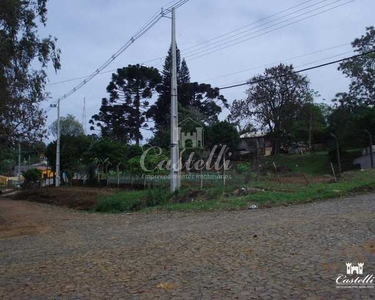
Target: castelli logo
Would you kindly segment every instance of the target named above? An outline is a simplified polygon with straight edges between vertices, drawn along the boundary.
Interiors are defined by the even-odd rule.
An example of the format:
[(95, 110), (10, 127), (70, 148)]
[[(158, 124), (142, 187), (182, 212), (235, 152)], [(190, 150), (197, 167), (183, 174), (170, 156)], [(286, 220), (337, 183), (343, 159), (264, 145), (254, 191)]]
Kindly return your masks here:
[(346, 262), (346, 274), (339, 274), (336, 280), (336, 288), (374, 288), (374, 281), (375, 279), (373, 274), (364, 274), (364, 262), (350, 263), (352, 262)]

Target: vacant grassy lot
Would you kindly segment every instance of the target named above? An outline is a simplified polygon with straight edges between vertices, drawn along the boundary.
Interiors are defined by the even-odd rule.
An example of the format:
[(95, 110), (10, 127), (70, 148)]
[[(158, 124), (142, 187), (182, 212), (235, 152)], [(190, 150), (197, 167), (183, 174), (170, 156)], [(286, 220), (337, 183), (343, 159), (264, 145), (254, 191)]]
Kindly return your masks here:
[[(263, 158), (262, 163), (271, 165), (274, 161), (277, 166), (284, 166), (293, 172), (299, 172), (299, 170), (305, 173), (313, 176), (317, 176), (327, 174), (332, 174), (329, 157), (327, 151), (320, 151), (311, 153), (296, 155), (277, 155)], [(361, 156), (361, 150), (354, 149), (352, 150), (348, 150), (343, 153), (341, 157), (341, 162), (343, 171), (349, 171), (354, 169), (353, 160)], [(336, 170), (338, 165), (334, 164)], [(299, 169), (300, 170), (295, 166), (298, 165)]]
[[(219, 209), (230, 210), (234, 210), (247, 208), (251, 204), (255, 204), (261, 207), (268, 207), (276, 205), (285, 205), (303, 203), (319, 200), (375, 191), (375, 171), (351, 171), (343, 174), (342, 178), (336, 183), (313, 183), (309, 185), (297, 183), (292, 183), (280, 184), (276, 181), (272, 181), (265, 179), (250, 184), (239, 189), (232, 186), (217, 191), (217, 198), (210, 200), (204, 199), (206, 192), (202, 191), (202, 200), (198, 197), (187, 203), (169, 203), (153, 208), (147, 209), (184, 210), (215, 210)], [(255, 189), (248, 192), (245, 190), (249, 187), (260, 189), (259, 191)]]
[[(109, 189), (78, 188), (70, 187), (42, 189), (24, 192), (16, 196), (15, 199), (32, 201), (61, 206), (80, 210), (115, 213), (131, 211), (172, 210), (194, 211), (201, 210), (234, 210), (245, 209), (253, 203), (260, 207), (265, 207), (303, 203), (319, 200), (375, 191), (375, 171), (351, 171), (343, 174), (337, 183), (315, 182), (308, 185), (302, 179), (294, 183), (280, 183), (274, 178), (261, 178), (259, 182), (252, 182), (248, 185), (230, 184), (225, 187), (218, 187), (203, 189), (182, 189), (177, 195), (172, 195), (168, 192), (168, 188), (156, 188), (148, 190), (136, 191)], [(281, 181), (292, 181), (293, 177), (284, 177)]]
[[(198, 185), (193, 186), (183, 181), (183, 187), (179, 193), (173, 195), (169, 193), (168, 187), (156, 187), (143, 190), (123, 190), (111, 188), (91, 188), (77, 187), (47, 188), (22, 192), (15, 197), (20, 200), (26, 200), (67, 207), (80, 210), (115, 213), (134, 211), (169, 210), (197, 211), (202, 210), (236, 210), (245, 209), (254, 204), (260, 207), (265, 207), (303, 203), (355, 194), (375, 191), (375, 170), (362, 171), (358, 170), (346, 172), (336, 182), (330, 174), (330, 170), (328, 156), (326, 152), (300, 155), (282, 155), (264, 158), (261, 163), (266, 167), (259, 178), (252, 177), (248, 185), (244, 183), (244, 174), (232, 173), (232, 179), (227, 181), (226, 187), (220, 181), (200, 189)], [(274, 172), (273, 163), (287, 171), (278, 173)], [(358, 155), (357, 151), (347, 152), (350, 157)]]

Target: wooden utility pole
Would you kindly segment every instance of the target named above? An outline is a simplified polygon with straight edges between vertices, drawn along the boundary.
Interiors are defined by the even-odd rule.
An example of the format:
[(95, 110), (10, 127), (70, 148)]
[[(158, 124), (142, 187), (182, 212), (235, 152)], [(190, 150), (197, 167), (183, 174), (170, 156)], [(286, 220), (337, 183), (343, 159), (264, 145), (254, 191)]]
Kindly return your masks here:
[(371, 168), (374, 168), (374, 164), (373, 151), (373, 143), (372, 136), (371, 132), (366, 129), (365, 130), (366, 132), (369, 136), (369, 140), (370, 146), (369, 144), (370, 148), (369, 147), (370, 154), (371, 164)]
[(310, 112), (309, 128), (309, 148), (311, 152), (312, 150), (312, 127), (313, 129), (312, 123), (313, 119), (312, 114), (312, 112)]
[(18, 178), (18, 184), (20, 187), (21, 183), (21, 144), (19, 144), (18, 147), (18, 170), (17, 174)]
[(338, 137), (331, 132), (331, 136), (335, 139), (336, 147), (337, 156), (338, 166), (338, 173), (340, 177), (342, 172), (341, 165), (340, 150)]

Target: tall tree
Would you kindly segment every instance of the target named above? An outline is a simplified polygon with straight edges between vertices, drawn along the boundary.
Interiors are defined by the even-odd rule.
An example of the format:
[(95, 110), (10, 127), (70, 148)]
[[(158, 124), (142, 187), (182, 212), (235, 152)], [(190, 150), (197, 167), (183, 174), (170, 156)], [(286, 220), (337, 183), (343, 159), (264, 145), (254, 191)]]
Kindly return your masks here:
[[(190, 83), (190, 73), (185, 59), (180, 60), (180, 52), (177, 48), (177, 74), (178, 92), (179, 110), (184, 109), (191, 111), (196, 117), (192, 117), (197, 121), (208, 125), (218, 121), (218, 116), (222, 110), (219, 104), (227, 106), (227, 101), (217, 88), (213, 88), (208, 84), (194, 82)], [(167, 147), (169, 144), (170, 121), (171, 85), (171, 48), (170, 48), (164, 64), (162, 75), (163, 77), (162, 84), (159, 89), (159, 96), (156, 102), (150, 109), (147, 114), (148, 117), (153, 119), (155, 123), (153, 143)]]
[[(154, 105), (153, 104), (147, 114), (148, 118), (152, 118), (154, 120), (156, 133), (160, 132), (159, 133), (163, 135), (168, 131), (170, 122), (170, 113), (171, 91), (171, 82), (172, 60), (172, 48), (170, 47), (166, 58), (164, 64), (162, 74), (162, 83), (158, 89), (159, 95)], [(177, 79), (178, 89), (182, 83), (190, 83), (190, 77), (189, 70), (185, 61), (183, 67), (181, 65), (180, 51), (177, 46), (176, 54), (177, 70)], [(183, 73), (179, 71), (183, 69)]]
[[(84, 130), (82, 125), (73, 115), (69, 114), (65, 117), (61, 117), (60, 120), (60, 134), (66, 136), (77, 136), (84, 135)], [(50, 127), (50, 130), (52, 134), (56, 137), (57, 137), (57, 121), (58, 120), (54, 121)]]
[[(344, 99), (351, 100), (351, 104), (362, 105), (375, 105), (375, 52), (345, 61), (340, 64), (339, 69), (351, 80), (349, 96)], [(375, 28), (372, 26), (366, 28), (366, 33), (359, 38), (355, 39), (352, 43), (355, 52), (359, 54), (363, 54), (371, 51), (375, 51)]]
[(214, 124), (212, 123), (218, 122), (218, 115), (222, 112), (222, 107), (218, 104), (220, 104), (224, 107), (228, 107), (227, 101), (224, 96), (220, 94), (219, 88), (213, 88), (209, 84), (193, 82), (191, 83), (183, 84), (180, 89), (179, 99), (179, 103), (185, 108), (189, 110), (193, 110), (199, 112), (201, 119), (196, 120), (207, 125)]
[(103, 137), (107, 137), (114, 138), (119, 141), (133, 140), (138, 146), (143, 138), (141, 130), (148, 127), (146, 120), (146, 112), (149, 106), (149, 101), (161, 81), (161, 77), (157, 69), (138, 65), (130, 65), (127, 67), (117, 70), (117, 73), (112, 75), (112, 79), (107, 88), (107, 90), (110, 95), (109, 99), (103, 99), (100, 113), (92, 116), (91, 124), (96, 124), (101, 128)]
[(206, 146), (208, 146), (208, 149), (212, 149), (215, 145), (219, 146), (221, 145), (226, 146), (233, 151), (237, 149), (238, 145), (240, 139), (239, 134), (235, 126), (226, 121), (220, 121), (222, 122), (217, 122), (205, 128), (205, 136), (207, 137), (207, 141)]
[(190, 83), (190, 72), (189, 70), (186, 62), (184, 58), (181, 63), (180, 69), (179, 69), (177, 81), (179, 85), (186, 84), (186, 83)]
[(290, 134), (293, 141), (299, 142), (301, 141), (308, 142), (310, 149), (313, 149), (313, 142), (323, 142), (329, 139), (328, 126), (328, 117), (330, 113), (330, 107), (325, 104), (306, 103), (300, 108), (298, 119), (293, 122)]
[(291, 127), (293, 123), (297, 118), (302, 105), (310, 101), (312, 92), (309, 87), (309, 82), (307, 77), (294, 73), (294, 69), (292, 65), (287, 65), (281, 64), (278, 66), (266, 69), (264, 74), (253, 77), (249, 82), (250, 87), (247, 91), (248, 97), (244, 100), (236, 100), (232, 106), (230, 119), (238, 123), (243, 119), (253, 118), (263, 131), (268, 131), (274, 142), (273, 148), (275, 153), (279, 153), (281, 139), (285, 134), (290, 132)]
[(38, 25), (46, 26), (47, 15), (46, 0), (1, 0), (0, 5), (0, 93), (1, 97), (0, 106), (0, 138), (2, 144), (20, 140), (41, 139), (44, 135), (45, 112), (38, 105), (49, 96), (45, 93), (45, 86), (47, 78), (46, 69), (50, 61), (56, 71), (60, 68), (60, 50), (56, 48), (56, 38), (52, 37), (41, 38), (38, 34)]

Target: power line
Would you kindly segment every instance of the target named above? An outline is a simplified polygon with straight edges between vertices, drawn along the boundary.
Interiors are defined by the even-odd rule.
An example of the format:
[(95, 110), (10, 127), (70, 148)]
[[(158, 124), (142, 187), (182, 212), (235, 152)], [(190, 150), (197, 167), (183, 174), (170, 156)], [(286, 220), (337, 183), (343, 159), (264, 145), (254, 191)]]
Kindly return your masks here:
[(292, 57), (286, 58), (281, 60), (266, 64), (250, 68), (222, 75), (202, 80), (203, 82), (217, 79), (227, 77), (238, 74), (258, 69), (277, 64), (287, 61), (304, 57), (312, 55), (339, 48), (346, 46), (350, 46), (352, 44), (346, 43), (342, 44), (323, 49), (308, 53)]
[(271, 15), (264, 18), (260, 20), (253, 22), (249, 24), (236, 29), (230, 31), (208, 40), (209, 41), (202, 42), (190, 47), (185, 49), (183, 52), (185, 53), (189, 52), (189, 50), (200, 46), (201, 45), (209, 43), (220, 38), (231, 34), (245, 28), (261, 22), (276, 16), (293, 9), (315, 0), (309, 0), (304, 2), (284, 10)]
[(55, 103), (57, 103), (65, 99), (74, 93), (85, 85), (95, 77), (107, 67), (111, 63), (137, 40), (141, 37), (153, 27), (159, 20), (167, 15), (171, 12), (173, 8), (176, 9), (180, 7), (190, 0), (179, 0), (170, 6), (166, 8), (162, 8), (160, 12), (155, 16), (139, 30), (136, 34), (131, 37), (127, 43), (123, 46), (115, 53), (103, 64), (90, 75), (86, 78), (83, 81), (61, 97), (57, 99)]
[[(182, 51), (185, 55), (191, 53), (190, 49), (198, 48), (192, 52), (198, 52), (186, 57), (192, 56), (191, 60), (216, 52), (234, 45), (232, 45), (231, 45), (206, 53), (204, 52), (214, 49), (216, 46), (213, 48), (208, 48), (213, 45), (242, 34), (265, 25), (276, 21), (311, 7), (318, 5), (323, 2), (327, 2), (324, 0), (291, 13), (265, 23), (242, 32), (228, 37), (222, 40), (217, 41), (213, 43), (210, 42), (217, 40), (222, 37), (227, 36), (231, 34), (253, 25), (272, 18), (294, 9), (310, 2), (314, 0), (309, 0), (303, 2), (299, 4), (276, 13), (257, 21), (213, 38), (207, 41), (197, 44), (186, 49)], [(83, 76), (65, 80), (49, 83), (46, 85), (48, 86), (66, 83), (87, 78), (91, 75)], [(142, 62), (141, 64), (146, 64), (150, 62), (159, 61), (166, 57), (162, 56)], [(295, 23), (296, 22), (289, 24), (250, 38), (251, 39), (255, 38), (273, 31), (277, 30)], [(286, 20), (262, 29), (252, 33), (253, 34), (291, 20), (291, 19)], [(108, 71), (100, 72), (96, 75), (105, 74), (114, 72), (118, 69), (113, 69)], [(323, 6), (317, 8), (320, 9), (338, 2), (343, 0), (338, 0)], [(217, 46), (222, 46), (226, 44), (234, 41), (239, 39), (236, 39)], [(250, 40), (246, 39), (245, 41), (240, 41), (239, 43), (233, 44), (235, 45)], [(198, 46), (204, 45), (205, 44), (210, 44), (202, 48)], [(342, 4), (343, 5), (347, 4), (356, 0), (353, 0), (346, 3)], [(159, 62), (155, 68), (157, 68), (161, 63)], [(245, 37), (245, 36), (238, 38), (240, 39)], [(297, 22), (304, 20), (305, 19), (299, 20)], [(310, 11), (304, 14), (312, 12)], [(293, 18), (301, 16), (299, 15)], [(313, 17), (315, 15), (307, 17)], [(333, 9), (338, 7), (334, 7)], [(197, 55), (197, 57), (193, 57)]]
[[(320, 68), (334, 64), (348, 60), (353, 59), (367, 55), (375, 53), (375, 49), (371, 51), (345, 58), (329, 62), (315, 66), (299, 70), (298, 70), (291, 73), (296, 74), (307, 71)], [(228, 86), (220, 87), (219, 89), (221, 90), (233, 88), (242, 86), (247, 85), (254, 84), (258, 83), (277, 78), (289, 76), (289, 74), (285, 74), (285, 75), (276, 76), (250, 81), (245, 82), (238, 84)]]
[[(235, 37), (238, 36), (245, 34), (245, 33), (253, 31), (255, 29), (260, 28), (266, 25), (271, 24), (277, 21), (285, 18), (297, 13), (318, 5), (324, 2), (327, 2), (327, 0), (322, 0), (319, 2), (292, 12), (283, 16), (274, 19), (262, 24), (262, 20), (263, 21), (271, 18), (271, 17), (279, 15), (286, 11), (292, 10), (290, 9), (285, 10), (279, 13), (277, 13), (271, 16), (252, 23), (246, 26), (233, 30), (229, 33), (220, 36), (230, 35), (229, 36), (223, 39), (213, 42), (206, 42), (207, 46), (199, 47), (198, 47), (198, 49), (186, 51), (183, 53), (188, 56), (195, 56), (194, 52), (198, 52), (202, 50), (200, 48), (205, 48), (210, 47), (216, 44)], [(261, 23), (260, 25), (254, 26), (242, 31), (245, 28), (258, 23)], [(219, 38), (213, 38), (215, 39), (211, 39), (211, 41), (217, 39)], [(343, 0), (336, 0), (336, 2), (341, 1)], [(333, 3), (330, 3), (326, 5), (330, 5)], [(230, 34), (230, 33), (234, 33), (235, 34)], [(303, 2), (301, 5), (304, 4)]]
[[(332, 3), (322, 6), (317, 9), (312, 10), (283, 21), (264, 28), (254, 32), (235, 39), (231, 40), (210, 48), (205, 49), (200, 52), (190, 55), (187, 55), (185, 58), (189, 60), (189, 61), (209, 55), (228, 48), (245, 42), (278, 30), (308, 19), (327, 12), (338, 8), (348, 4), (356, 0), (351, 0), (341, 4), (329, 8), (307, 16), (284, 25), (272, 29), (271, 28), (281, 24), (292, 20), (312, 12), (331, 5), (338, 2), (343, 0), (339, 0)], [(269, 31), (262, 32), (267, 29), (271, 29)], [(252, 35), (259, 32), (261, 33), (256, 35)]]
[[(78, 80), (84, 79), (90, 76), (91, 75), (87, 75), (85, 76), (84, 76), (68, 79), (60, 81), (49, 83), (45, 85), (49, 86), (66, 83)], [(115, 72), (119, 69), (117, 68), (115, 69), (114, 69), (98, 73), (97, 75), (100, 75)], [(161, 59), (159, 58), (155, 59), (154, 59), (142, 62), (138, 64), (143, 65), (147, 63), (153, 61)], [(160, 62), (152, 67), (157, 68), (160, 64)]]
[[(319, 62), (326, 61), (329, 59), (335, 58), (346, 54), (354, 52), (353, 51), (352, 49), (351, 51), (347, 51), (339, 54), (334, 55), (310, 62), (294, 66), (294, 68), (298, 68), (310, 65), (315, 64)], [(229, 84), (226, 85), (235, 85), (239, 83), (240, 83), (244, 82), (242, 80), (240, 81), (233, 82)]]
[[(222, 42), (224, 40), (220, 40), (214, 43), (210, 42), (217, 40), (222, 37), (227, 36), (231, 34), (253, 25), (267, 20), (299, 7), (310, 2), (315, 0), (309, 0), (303, 2), (299, 4), (283, 10), (247, 25), (241, 27), (233, 30), (229, 32), (222, 34), (207, 41), (199, 43), (183, 50), (182, 49), (182, 53), (187, 54), (193, 52), (188, 50), (190, 50), (198, 47), (198, 49), (192, 51), (202, 50), (206, 51), (200, 46), (206, 44), (211, 44), (206, 46), (206, 48), (212, 46), (212, 44), (218, 43)], [(90, 76), (90, 75), (83, 76), (50, 83), (46, 85), (49, 86), (66, 83), (78, 80), (84, 79)], [(301, 11), (300, 9), (289, 14), (273, 20), (271, 22), (265, 23), (259, 26), (255, 27), (256, 28), (260, 27), (286, 17), (297, 12)], [(142, 62), (141, 64), (145, 64), (156, 61), (161, 61), (166, 57), (162, 56)], [(108, 71), (100, 72), (97, 74), (104, 74), (114, 72), (118, 69), (113, 69)], [(327, 0), (324, 0), (317, 3), (304, 8), (302, 10), (306, 9), (319, 4)], [(254, 29), (253, 27), (252, 29), (248, 29), (240, 34), (250, 30)], [(232, 36), (227, 37), (226, 39), (234, 37)], [(157, 64), (160, 65), (160, 62)], [(173, 1), (169, 2), (172, 3)], [(154, 67), (157, 68), (157, 66)], [(200, 53), (195, 53), (198, 54)]]

